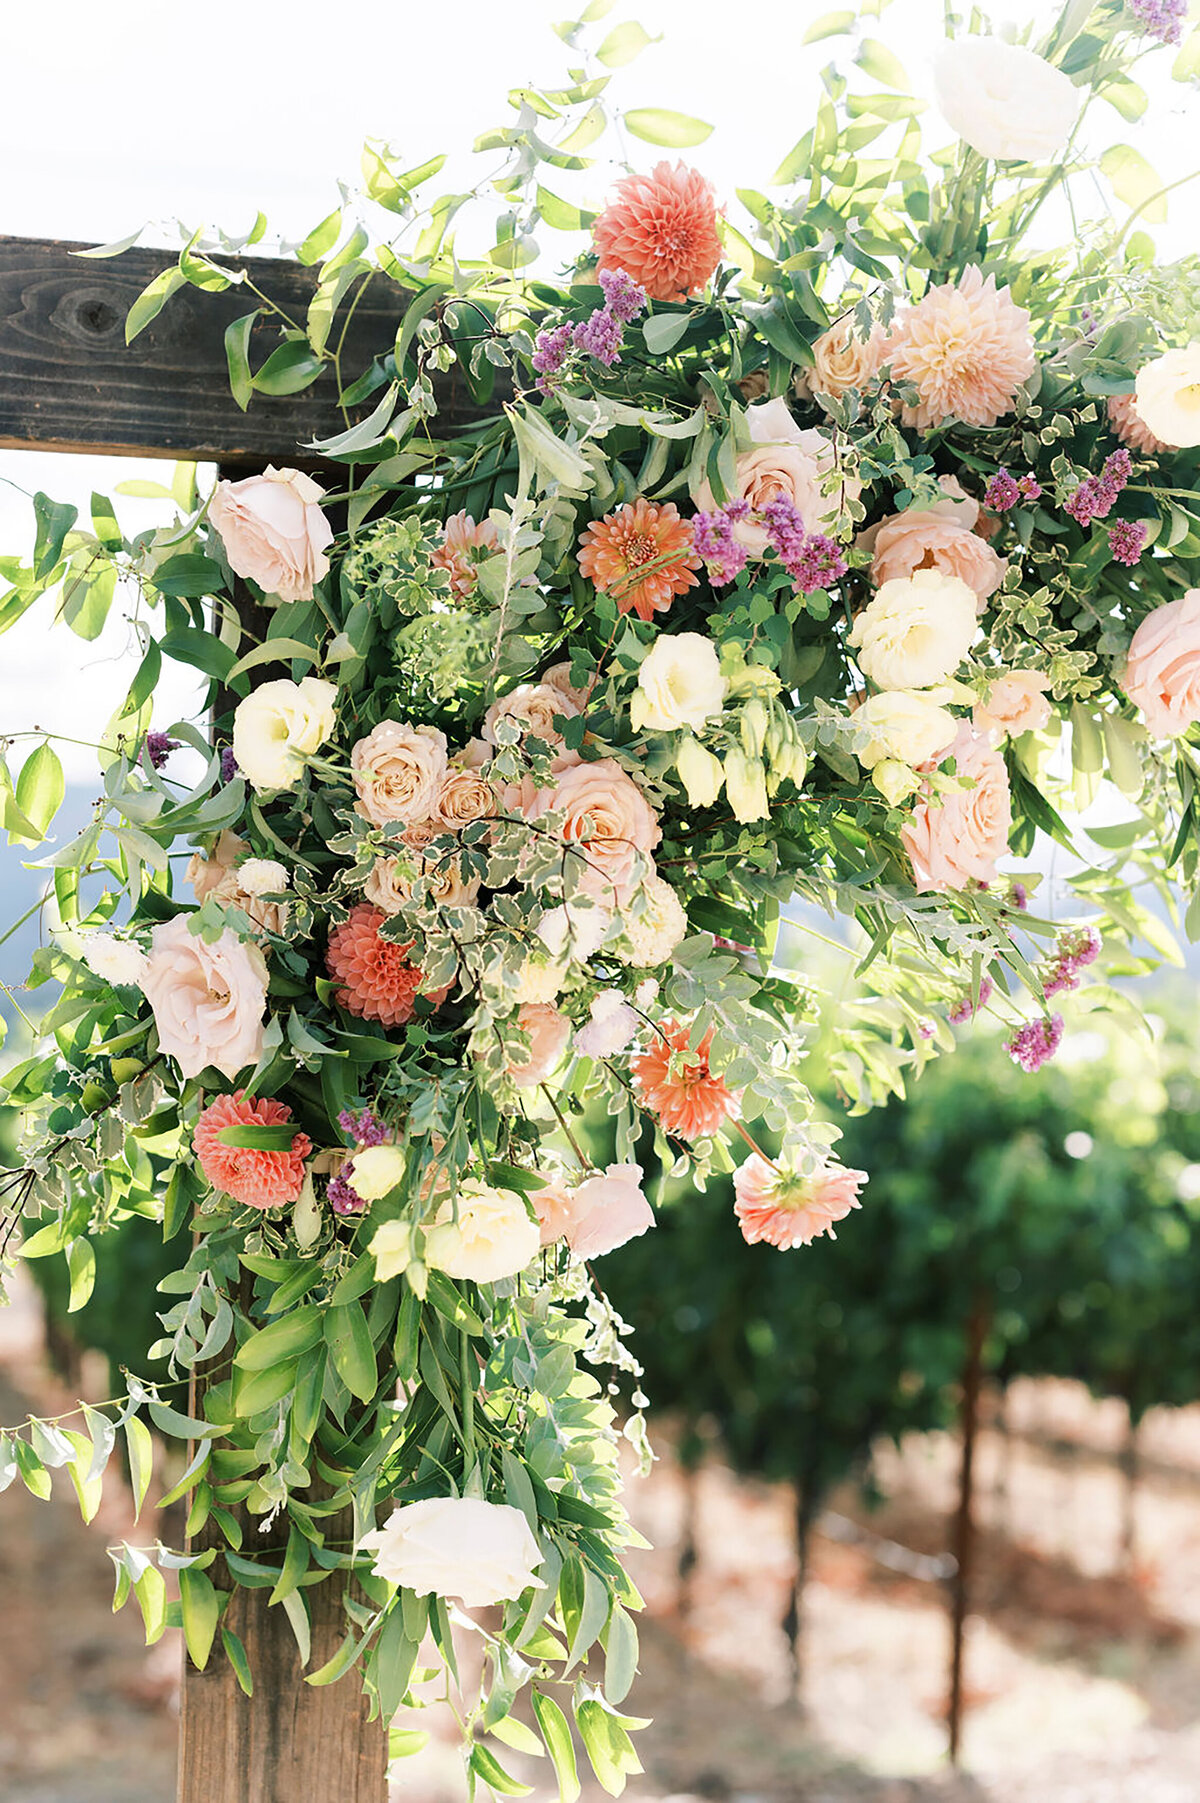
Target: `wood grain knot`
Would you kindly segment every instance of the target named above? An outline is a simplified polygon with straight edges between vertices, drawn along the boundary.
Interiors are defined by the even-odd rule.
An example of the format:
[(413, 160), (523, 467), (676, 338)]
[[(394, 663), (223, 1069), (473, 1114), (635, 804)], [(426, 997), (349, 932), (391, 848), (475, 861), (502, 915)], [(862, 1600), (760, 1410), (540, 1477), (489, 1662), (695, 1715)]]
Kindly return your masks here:
[(123, 345), (124, 305), (114, 299), (111, 291), (97, 286), (74, 289), (62, 295), (51, 314), (51, 323), (74, 342), (92, 347), (110, 344)]

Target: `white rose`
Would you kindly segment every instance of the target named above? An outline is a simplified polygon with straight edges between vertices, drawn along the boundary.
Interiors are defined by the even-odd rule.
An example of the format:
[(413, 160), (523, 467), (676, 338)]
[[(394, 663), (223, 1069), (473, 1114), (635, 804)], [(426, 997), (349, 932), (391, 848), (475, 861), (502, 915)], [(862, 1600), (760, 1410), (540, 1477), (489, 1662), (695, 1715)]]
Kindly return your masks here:
[(635, 730), (673, 731), (685, 726), (700, 731), (708, 720), (720, 714), (728, 685), (720, 671), (717, 650), (710, 639), (700, 634), (689, 632), (660, 636), (639, 668), (638, 688), (630, 703), (630, 719)]
[(868, 744), (856, 754), (864, 768), (873, 769), (886, 759), (910, 766), (923, 764), (937, 757), (955, 737), (958, 721), (945, 709), (938, 706), (925, 695), (903, 691), (891, 691), (870, 696), (853, 716), (854, 725), (866, 728), (871, 734)]
[(977, 627), (976, 594), (965, 582), (934, 569), (919, 569), (909, 578), (895, 578), (884, 583), (854, 623), (847, 642), (856, 649), (860, 669), (882, 689), (925, 689), (940, 683), (958, 667), (975, 637)]
[(490, 1284), (525, 1269), (541, 1245), (539, 1223), (528, 1215), (521, 1197), (470, 1181), (461, 1186), (457, 1199), (457, 1221), (453, 1202), (443, 1204), (426, 1236), (426, 1263), (452, 1277)]
[(95, 932), (82, 937), (81, 946), (83, 959), (94, 974), (113, 984), (141, 985), (148, 960), (143, 950), (131, 941), (117, 939), (111, 933)]
[(290, 881), (289, 872), (283, 864), (274, 860), (252, 857), (246, 859), (236, 867), (236, 874), (242, 889), (251, 896), (258, 898), (288, 890)]
[(405, 1155), (394, 1145), (383, 1144), (358, 1150), (353, 1157), (350, 1181), (356, 1193), (367, 1201), (379, 1200), (403, 1181), (407, 1166)]
[(424, 1595), (456, 1597), (469, 1609), (516, 1598), (537, 1581), (535, 1573), (543, 1558), (523, 1513), (515, 1507), (469, 1498), (435, 1498), (396, 1507), (385, 1526), (365, 1535), (358, 1545), (374, 1553), (374, 1570), (383, 1580)]
[(1004, 161), (1045, 161), (1054, 157), (1068, 139), (1078, 113), (1079, 91), (1065, 74), (1032, 51), (992, 37), (972, 36), (946, 43), (934, 61), (934, 85), (937, 104), (948, 124), (966, 143), (986, 157)]
[(1194, 340), (1186, 346), (1167, 351), (1147, 365), (1137, 375), (1134, 396), (1136, 411), (1144, 425), (1167, 446), (1185, 448), (1200, 446), (1200, 340)]
[(233, 752), (239, 768), (257, 791), (287, 790), (297, 785), (307, 761), (334, 732), (336, 684), (308, 676), (298, 683), (282, 679), (264, 684), (239, 703), (234, 715)]

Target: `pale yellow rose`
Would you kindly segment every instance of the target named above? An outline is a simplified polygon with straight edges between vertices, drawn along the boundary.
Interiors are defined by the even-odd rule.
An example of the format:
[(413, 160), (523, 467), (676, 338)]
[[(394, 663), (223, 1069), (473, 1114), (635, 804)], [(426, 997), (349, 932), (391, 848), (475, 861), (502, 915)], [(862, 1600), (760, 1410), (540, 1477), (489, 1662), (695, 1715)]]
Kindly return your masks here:
[(720, 669), (717, 651), (711, 639), (696, 632), (659, 636), (638, 670), (638, 687), (630, 703), (630, 719), (635, 730), (673, 731), (686, 726), (698, 731), (721, 712), (727, 686)]
[(296, 787), (307, 763), (333, 733), (335, 724), (336, 684), (308, 676), (297, 683), (283, 678), (263, 684), (239, 703), (234, 713), (233, 752), (240, 771), (257, 791), (285, 791)]
[(881, 689), (925, 689), (940, 683), (958, 667), (976, 635), (976, 594), (965, 582), (934, 569), (920, 569), (908, 578), (897, 578), (884, 583), (867, 607), (857, 617), (848, 638), (863, 672)]
[(227, 928), (211, 944), (190, 932), (186, 915), (155, 925), (141, 986), (153, 1010), (161, 1051), (175, 1060), (184, 1078), (194, 1078), (211, 1065), (231, 1082), (246, 1066), (256, 1064), (262, 1048), (267, 984), (267, 966), (258, 945), (244, 943)]
[(333, 538), (333, 530), (319, 505), (325, 491), (310, 477), (294, 469), (268, 468), (262, 474), (237, 481), (219, 481), (209, 508), (209, 521), (220, 536), (234, 573), (258, 584), (268, 596), (287, 602), (311, 599), (315, 583), (327, 574), (330, 564), (325, 553)]
[(509, 1192), (496, 1190), (475, 1180), (462, 1184), (457, 1196), (457, 1221), (453, 1202), (443, 1203), (426, 1235), (426, 1263), (450, 1276), (480, 1283), (493, 1283), (522, 1271), (536, 1255), (540, 1244), (539, 1223), (529, 1215), (521, 1198)]
[(377, 826), (403, 820), (410, 828), (431, 820), (448, 771), (447, 743), (441, 730), (427, 725), (413, 726), (388, 719), (355, 744), (350, 755), (359, 813)]
[(1200, 445), (1200, 340), (1193, 340), (1187, 346), (1167, 351), (1141, 369), (1136, 378), (1134, 397), (1137, 415), (1149, 431), (1167, 447), (1190, 448)]
[(922, 779), (908, 764), (892, 759), (884, 759), (875, 765), (871, 772), (871, 782), (891, 807), (896, 807), (921, 787)]

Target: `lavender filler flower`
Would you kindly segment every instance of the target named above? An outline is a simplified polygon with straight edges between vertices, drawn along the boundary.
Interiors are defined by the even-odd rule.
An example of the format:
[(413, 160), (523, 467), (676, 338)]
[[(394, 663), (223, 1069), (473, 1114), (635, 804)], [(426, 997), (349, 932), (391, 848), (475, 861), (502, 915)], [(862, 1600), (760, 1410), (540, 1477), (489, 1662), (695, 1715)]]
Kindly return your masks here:
[(144, 748), (151, 764), (155, 770), (162, 768), (171, 752), (179, 748), (180, 742), (173, 739), (165, 732), (152, 731), (147, 733), (144, 742)]
[(1174, 46), (1180, 42), (1183, 22), (1187, 15), (1189, 0), (1129, 0), (1129, 9), (1137, 19), (1145, 33), (1156, 37), (1165, 44)]

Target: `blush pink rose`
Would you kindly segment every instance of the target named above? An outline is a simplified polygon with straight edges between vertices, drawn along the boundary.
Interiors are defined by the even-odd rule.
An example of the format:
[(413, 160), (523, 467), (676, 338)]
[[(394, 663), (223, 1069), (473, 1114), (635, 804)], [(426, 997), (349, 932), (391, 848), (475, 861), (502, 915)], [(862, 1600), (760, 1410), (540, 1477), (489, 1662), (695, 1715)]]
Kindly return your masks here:
[(402, 820), (410, 827), (422, 825), (433, 817), (448, 770), (447, 743), (443, 733), (431, 726), (412, 726), (388, 719), (381, 722), (373, 731), (354, 745), (350, 757), (359, 813), (376, 826)]
[(976, 521), (963, 519), (965, 514), (979, 511), (976, 503), (950, 496), (927, 509), (910, 510), (887, 518), (860, 539), (872, 548), (871, 580), (878, 586), (891, 579), (910, 576), (916, 569), (935, 568), (966, 583), (976, 594), (979, 611), (1003, 581), (1008, 566), (972, 528)]
[(542, 1247), (546, 1247), (564, 1238), (573, 1219), (572, 1209), (573, 1201), (572, 1192), (560, 1178), (551, 1178), (543, 1189), (532, 1194), (529, 1199), (539, 1220)]
[(901, 829), (901, 839), (913, 865), (915, 885), (920, 891), (961, 889), (972, 880), (986, 884), (995, 878), (997, 861), (1006, 851), (1012, 822), (1010, 788), (1003, 756), (965, 720), (943, 758), (954, 757), (958, 776), (971, 779), (973, 787), (928, 794), (916, 804), (911, 820)]
[(566, 1229), (566, 1239), (572, 1253), (581, 1260), (602, 1256), (656, 1225), (653, 1211), (642, 1190), (643, 1173), (636, 1164), (620, 1165), (607, 1166), (605, 1173), (588, 1178), (574, 1191), (571, 1203), (571, 1218)]
[(581, 713), (582, 704), (561, 687), (544, 680), (542, 682), (522, 684), (490, 705), (486, 712), (482, 729), (482, 737), (491, 747), (496, 744), (496, 728), (501, 720), (511, 720), (522, 734), (535, 737), (552, 747), (562, 745), (562, 735), (554, 725), (555, 716), (574, 717)]
[(570, 1037), (571, 1025), (569, 1018), (550, 1003), (526, 1003), (517, 1012), (517, 1023), (530, 1040), (529, 1057), (510, 1063), (507, 1068), (509, 1076), (518, 1087), (532, 1088), (544, 1081), (560, 1062)]
[(330, 564), (325, 553), (334, 538), (333, 530), (319, 505), (325, 491), (311, 478), (298, 470), (269, 467), (260, 476), (218, 483), (209, 510), (209, 520), (220, 537), (234, 573), (257, 584), (269, 595), (285, 602), (311, 599), (315, 583), (327, 574)]
[(231, 1081), (245, 1066), (257, 1063), (261, 1051), (268, 976), (265, 960), (257, 945), (244, 943), (228, 928), (211, 944), (189, 931), (187, 916), (178, 916), (153, 928), (150, 952), (141, 985), (153, 1009), (161, 1050), (175, 1060), (184, 1078), (196, 1077), (210, 1065)]
[(564, 843), (580, 852), (578, 882), (584, 892), (618, 904), (628, 900), (633, 891), (637, 853), (649, 855), (662, 838), (657, 819), (641, 790), (613, 759), (577, 764), (562, 775), (553, 789), (538, 790), (528, 813), (533, 820), (550, 811), (563, 813), (562, 834)]
[(1040, 672), (1021, 670), (1007, 672), (991, 683), (985, 700), (978, 703), (972, 713), (976, 731), (985, 734), (1014, 737), (1026, 732), (1043, 730), (1049, 719), (1052, 707), (1047, 692), (1051, 686), (1049, 677)]
[[(736, 458), (736, 493), (757, 511), (780, 495), (793, 503), (808, 532), (824, 531), (836, 520), (842, 498), (853, 499), (861, 493), (861, 482), (848, 477), (828, 495), (822, 490), (825, 481), (838, 464), (833, 443), (820, 428), (799, 429), (782, 399), (752, 405), (746, 412), (754, 447)], [(770, 542), (766, 529), (750, 518), (735, 522), (734, 535), (755, 558), (764, 555)], [(712, 511), (718, 503), (707, 479), (696, 489), (695, 502), (702, 511)], [(780, 434), (770, 439), (759, 438), (764, 431)]]
[(1200, 588), (1189, 589), (1180, 599), (1157, 607), (1143, 620), (1135, 632), (1120, 681), (1127, 696), (1138, 707), (1151, 734), (1159, 738), (1178, 737), (1200, 718)]

